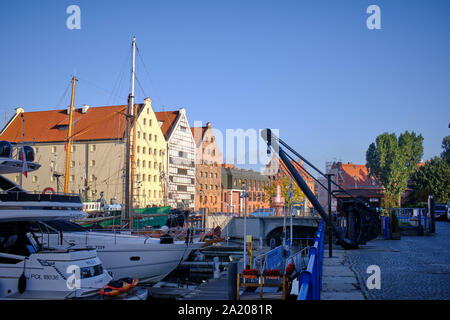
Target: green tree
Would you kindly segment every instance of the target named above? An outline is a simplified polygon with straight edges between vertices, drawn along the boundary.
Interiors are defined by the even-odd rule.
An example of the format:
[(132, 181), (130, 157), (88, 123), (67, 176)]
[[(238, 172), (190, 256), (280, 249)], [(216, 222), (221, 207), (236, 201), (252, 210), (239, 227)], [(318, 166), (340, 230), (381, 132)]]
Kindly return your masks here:
[(445, 203), (450, 202), (450, 166), (445, 159), (438, 157), (434, 157), (418, 170), (413, 175), (411, 180), (412, 196), (416, 203), (427, 201), (429, 195), (433, 195), (436, 202), (441, 202)]
[[(285, 205), (287, 208), (290, 204), (290, 200), (288, 196), (288, 193), (290, 189), (289, 186), (291, 179), (287, 176), (280, 177), (281, 196), (285, 198)], [(265, 200), (267, 200), (272, 204), (272, 200), (276, 193), (277, 182), (272, 182), (270, 185), (265, 187)], [(304, 200), (305, 196), (301, 190), (297, 185), (293, 179), (292, 183), (293, 195), (293, 201), (300, 202)]]
[(450, 165), (450, 135), (444, 137), (442, 143), (443, 152), (441, 154), (441, 158), (445, 160), (448, 165)]
[(410, 185), (412, 192), (409, 201), (415, 204), (427, 201), (429, 195), (433, 195), (436, 202), (442, 202), (446, 203), (450, 201), (450, 136), (447, 136), (443, 139), (442, 144), (443, 152), (441, 153), (441, 157), (434, 157), (412, 175), (411, 183)]
[(423, 154), (423, 138), (419, 133), (418, 137), (414, 132), (410, 133), (407, 131), (397, 138), (395, 134), (384, 133), (378, 136), (375, 142), (370, 145), (366, 152), (366, 165), (369, 171), (369, 174), (377, 179), (385, 189), (383, 205), (387, 207), (400, 205), (400, 197), (406, 190), (408, 181), (412, 173), (416, 171), (417, 165)]

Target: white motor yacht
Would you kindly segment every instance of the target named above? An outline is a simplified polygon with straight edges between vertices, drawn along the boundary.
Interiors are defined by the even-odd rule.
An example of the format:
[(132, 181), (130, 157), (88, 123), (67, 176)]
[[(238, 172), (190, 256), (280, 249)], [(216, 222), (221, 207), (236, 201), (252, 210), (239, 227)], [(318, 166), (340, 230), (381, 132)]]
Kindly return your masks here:
[[(79, 248), (44, 247), (35, 232), (35, 223), (43, 223), (55, 220), (60, 220), (80, 217), (84, 215), (80, 198), (76, 196), (64, 194), (35, 194), (27, 192), (0, 174), (0, 299), (101, 299), (106, 297), (98, 294), (99, 290), (108, 284), (112, 279), (97, 255), (95, 248), (77, 247)], [(15, 160), (11, 158), (11, 145), (0, 141), (0, 173), (22, 172), (22, 160)], [(121, 299), (146, 299), (148, 294), (147, 289), (136, 287), (115, 297)], [(36, 164), (30, 163), (27, 171), (32, 171), (40, 167)], [(7, 167), (1, 166), (6, 163)]]
[(148, 236), (136, 235), (131, 231), (112, 230), (102, 231), (89, 231), (73, 222), (62, 220), (38, 223), (40, 230), (35, 233), (42, 237), (42, 242), (47, 245), (65, 248), (76, 248), (86, 246), (91, 246), (95, 248), (99, 257), (114, 279), (122, 278), (126, 276), (137, 278), (142, 282), (153, 284), (161, 280), (176, 268), (193, 250), (200, 249), (205, 243), (195, 239), (188, 241), (175, 240), (167, 237), (155, 238)]

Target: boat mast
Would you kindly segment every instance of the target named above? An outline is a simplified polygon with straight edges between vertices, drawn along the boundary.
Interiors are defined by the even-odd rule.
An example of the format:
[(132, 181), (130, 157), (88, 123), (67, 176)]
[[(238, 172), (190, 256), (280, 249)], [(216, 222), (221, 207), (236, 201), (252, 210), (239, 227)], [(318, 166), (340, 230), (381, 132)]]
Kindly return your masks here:
[(77, 81), (75, 76), (73, 76), (72, 81), (72, 91), (70, 108), (69, 113), (69, 122), (68, 127), (67, 142), (66, 157), (65, 174), (65, 178), (64, 193), (68, 193), (69, 168), (70, 158), (71, 147), (72, 137), (72, 127), (73, 109), (74, 103), (75, 85), (76, 81)]
[[(132, 46), (132, 60), (131, 83), (131, 91), (128, 97), (128, 108), (126, 126), (126, 146), (125, 169), (125, 220), (129, 218), (129, 227), (132, 228), (133, 208), (133, 184), (134, 180), (133, 176), (134, 172), (134, 159), (135, 137), (136, 128), (134, 106), (134, 89), (135, 67), (135, 37), (133, 37)], [(131, 118), (133, 121), (134, 128), (133, 131), (133, 145), (131, 145), (130, 132), (130, 122)], [(130, 184), (130, 158), (131, 160), (131, 165), (132, 169), (131, 176), (131, 187)], [(132, 151), (131, 156), (130, 153), (131, 149)]]

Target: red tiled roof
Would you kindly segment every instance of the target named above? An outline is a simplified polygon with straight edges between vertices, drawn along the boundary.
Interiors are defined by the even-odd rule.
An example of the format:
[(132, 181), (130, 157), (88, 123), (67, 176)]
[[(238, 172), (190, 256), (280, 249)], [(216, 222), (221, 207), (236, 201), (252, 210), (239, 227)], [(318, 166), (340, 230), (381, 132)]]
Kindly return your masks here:
[(159, 122), (163, 122), (161, 128), (162, 132), (167, 140), (172, 130), (172, 129), (175, 125), (176, 120), (178, 117), (179, 113), (178, 109), (177, 111), (173, 111), (155, 112), (156, 117)]
[(343, 164), (340, 162), (332, 166), (336, 168), (341, 172), (338, 175), (338, 181), (341, 186), (345, 188), (351, 187), (355, 188), (355, 175), (356, 177), (356, 187), (380, 187), (380, 184), (376, 180), (369, 177), (367, 166), (363, 165), (355, 164), (351, 163)]
[[(83, 114), (80, 108), (74, 110), (72, 122), (73, 126), (73, 141), (88, 140), (102, 140), (119, 139), (123, 138), (125, 129), (125, 113), (127, 108), (126, 104), (117, 106), (91, 107)], [(59, 142), (67, 140), (67, 128), (69, 117), (67, 113), (67, 108), (62, 110), (57, 110), (30, 112), (23, 112), (24, 126), (23, 124), (24, 141), (30, 142), (34, 141), (39, 142)], [(22, 123), (20, 115), (16, 115), (0, 135), (0, 140), (6, 140), (12, 142), (21, 142)]]

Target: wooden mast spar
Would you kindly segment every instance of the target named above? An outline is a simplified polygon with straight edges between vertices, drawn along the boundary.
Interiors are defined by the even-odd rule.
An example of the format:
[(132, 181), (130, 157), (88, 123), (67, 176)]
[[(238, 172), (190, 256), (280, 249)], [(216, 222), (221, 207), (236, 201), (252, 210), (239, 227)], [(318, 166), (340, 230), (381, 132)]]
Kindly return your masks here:
[(72, 81), (72, 91), (70, 108), (69, 113), (69, 121), (68, 128), (67, 141), (66, 154), (65, 175), (64, 193), (68, 193), (69, 170), (71, 148), (72, 136), (72, 127), (73, 109), (74, 105), (75, 85), (77, 80), (75, 76), (73, 76)]
[[(125, 220), (129, 219), (129, 228), (131, 229), (133, 226), (133, 201), (134, 179), (134, 174), (135, 168), (134, 161), (134, 157), (136, 134), (136, 115), (134, 103), (134, 89), (135, 67), (135, 37), (133, 37), (132, 46), (132, 59), (131, 82), (131, 91), (128, 98), (128, 108), (126, 126), (126, 144), (125, 167), (125, 193), (124, 197), (125, 203)], [(132, 145), (130, 139), (130, 126), (131, 128), (130, 120), (133, 121), (133, 134)], [(130, 173), (130, 161), (131, 163), (131, 176)], [(131, 177), (131, 184), (130, 181), (130, 175)]]

